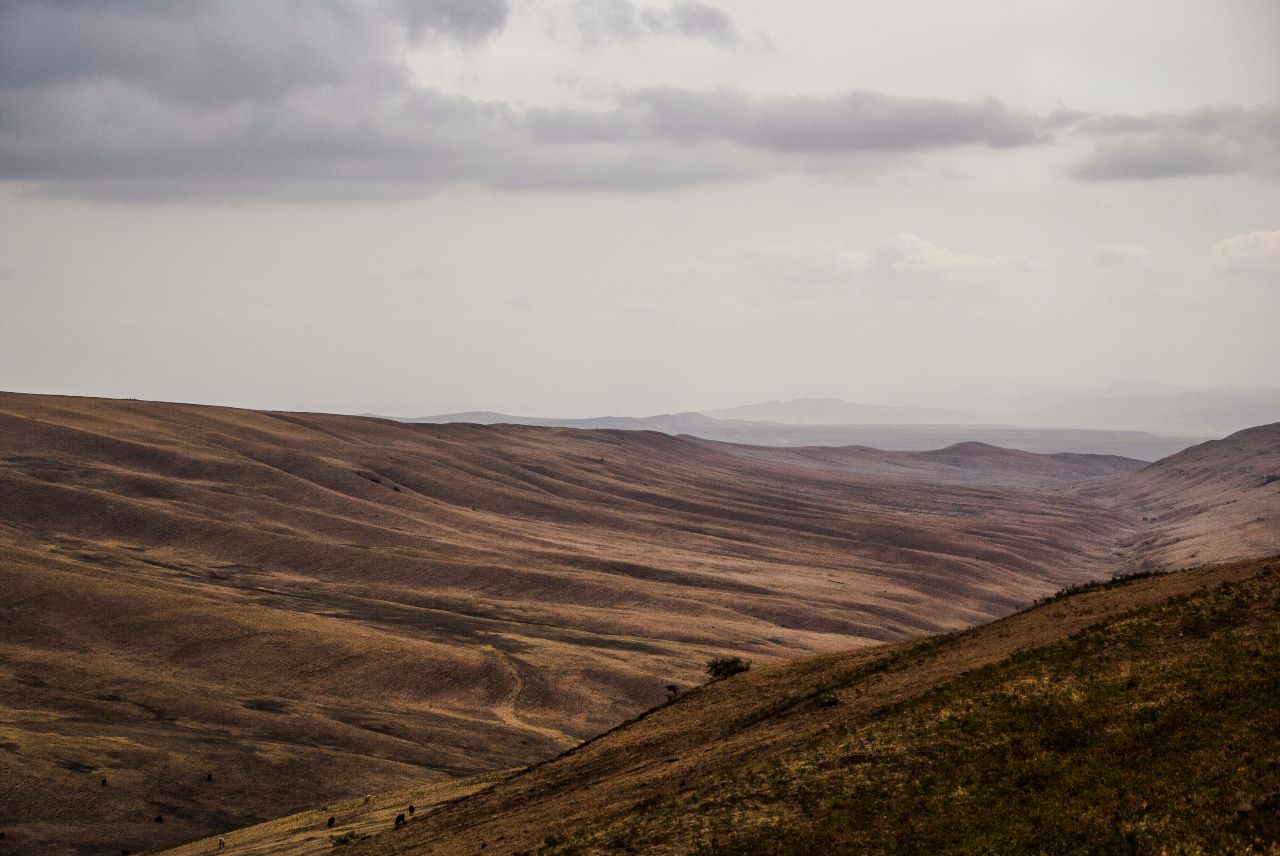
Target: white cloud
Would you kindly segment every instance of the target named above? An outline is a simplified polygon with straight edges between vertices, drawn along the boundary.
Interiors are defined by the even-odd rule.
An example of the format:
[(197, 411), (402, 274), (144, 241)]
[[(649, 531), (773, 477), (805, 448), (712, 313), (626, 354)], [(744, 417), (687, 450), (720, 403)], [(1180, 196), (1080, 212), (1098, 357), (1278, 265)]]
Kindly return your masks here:
[(1269, 231), (1256, 231), (1224, 239), (1213, 245), (1210, 251), (1210, 258), (1218, 267), (1228, 270), (1251, 273), (1271, 273), (1280, 274), (1280, 229)]
[(821, 241), (777, 243), (747, 257), (747, 262), (754, 272), (769, 280), (799, 283), (831, 283), (910, 278), (921, 278), (978, 273), (1040, 271), (1044, 266), (1031, 257), (1014, 255), (985, 255), (946, 249), (911, 233), (900, 233), (880, 241), (868, 249), (837, 242)]
[(1102, 244), (1095, 249), (1094, 264), (1099, 267), (1124, 267), (1141, 266), (1149, 263), (1151, 256), (1150, 250), (1143, 246), (1135, 244)]
[(983, 255), (974, 253), (953, 251), (936, 245), (914, 234), (900, 233), (878, 243), (872, 252), (870, 266), (873, 271), (892, 276), (931, 276), (958, 273), (1009, 271), (1037, 271), (1043, 269), (1043, 265), (1030, 257), (1014, 255)]

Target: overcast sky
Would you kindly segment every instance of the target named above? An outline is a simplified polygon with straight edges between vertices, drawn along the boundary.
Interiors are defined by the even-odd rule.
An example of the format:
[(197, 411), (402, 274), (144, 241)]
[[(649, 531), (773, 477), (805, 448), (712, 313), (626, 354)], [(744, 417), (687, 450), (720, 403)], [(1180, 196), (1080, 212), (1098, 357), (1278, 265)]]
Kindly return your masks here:
[(764, 0), (430, 0), (182, 2), (0, 0), (0, 389), (405, 415), (483, 408), (538, 415), (644, 414), (812, 395), (880, 403), (961, 404), (972, 389), (1083, 388), (1132, 377), (1189, 385), (1280, 385), (1280, 4), (1270, 0), (771, 2)]

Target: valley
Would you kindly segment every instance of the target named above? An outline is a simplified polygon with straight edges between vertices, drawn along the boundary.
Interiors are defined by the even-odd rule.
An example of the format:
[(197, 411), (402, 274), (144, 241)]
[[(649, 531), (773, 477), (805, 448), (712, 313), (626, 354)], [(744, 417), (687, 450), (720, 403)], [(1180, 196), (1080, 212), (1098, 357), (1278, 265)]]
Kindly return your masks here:
[(1155, 465), (1106, 455), (1038, 455), (971, 443), (929, 452), (740, 446), (658, 433), (512, 426), (414, 425), (378, 419), (113, 400), (0, 394), (0, 698), (0, 827), (31, 852), (78, 853), (149, 849), (370, 793), (436, 786), (544, 760), (663, 701), (666, 688), (698, 686), (707, 657), (732, 652), (765, 664), (958, 630), (1005, 616), (1060, 588), (1126, 571), (1265, 554), (1280, 527), (1280, 428), (1271, 425), (1183, 452)]

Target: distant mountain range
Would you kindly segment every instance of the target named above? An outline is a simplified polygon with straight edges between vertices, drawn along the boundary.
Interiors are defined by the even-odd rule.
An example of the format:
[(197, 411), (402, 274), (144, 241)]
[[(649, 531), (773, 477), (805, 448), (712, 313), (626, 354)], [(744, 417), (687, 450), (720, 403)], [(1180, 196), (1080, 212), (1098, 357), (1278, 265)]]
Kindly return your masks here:
[(1225, 388), (1127, 395), (1099, 392), (1069, 397), (1056, 403), (1015, 414), (1018, 424), (1037, 426), (1069, 426), (1091, 428), (1130, 429), (1169, 433), (1206, 434), (1219, 437), (1248, 427), (1280, 421), (1280, 389)]
[(590, 429), (649, 430), (750, 445), (779, 446), (831, 446), (862, 445), (891, 450), (927, 450), (970, 441), (1041, 453), (1069, 452), (1120, 455), (1146, 460), (1161, 458), (1193, 444), (1251, 426), (1280, 421), (1280, 389), (1235, 387), (1196, 389), (1128, 380), (1084, 392), (1047, 392), (985, 400), (972, 409), (955, 409), (870, 405), (829, 398), (810, 398), (766, 402), (733, 408), (638, 417), (563, 418), (522, 416), (486, 411), (472, 411), (401, 420), (426, 423), (512, 424)]
[(1081, 393), (1042, 393), (985, 401), (972, 409), (947, 409), (882, 406), (859, 404), (837, 399), (800, 399), (765, 403), (704, 412), (714, 418), (813, 425), (970, 424), (1147, 431), (1160, 434), (1220, 436), (1252, 426), (1280, 420), (1280, 388), (1254, 388), (1234, 387), (1202, 389), (1161, 385), (1142, 381), (1124, 381)]
[(704, 415), (717, 419), (814, 425), (888, 425), (911, 424), (962, 424), (994, 421), (986, 414), (950, 409), (887, 406), (860, 404), (839, 399), (823, 398), (807, 398), (782, 401), (774, 401), (725, 409), (704, 411)]

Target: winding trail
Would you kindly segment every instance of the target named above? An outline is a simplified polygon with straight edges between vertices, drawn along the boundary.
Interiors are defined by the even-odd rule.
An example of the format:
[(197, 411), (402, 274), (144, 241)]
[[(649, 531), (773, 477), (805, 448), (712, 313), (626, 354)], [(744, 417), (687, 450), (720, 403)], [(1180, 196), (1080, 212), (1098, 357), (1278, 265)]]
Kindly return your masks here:
[(538, 734), (564, 744), (566, 748), (581, 743), (581, 739), (559, 730), (534, 724), (521, 719), (518, 713), (518, 704), (525, 687), (525, 681), (512, 657), (493, 646), (488, 646), (498, 667), (510, 677), (511, 687), (504, 697), (493, 705), (492, 711), (497, 718), (513, 728)]

